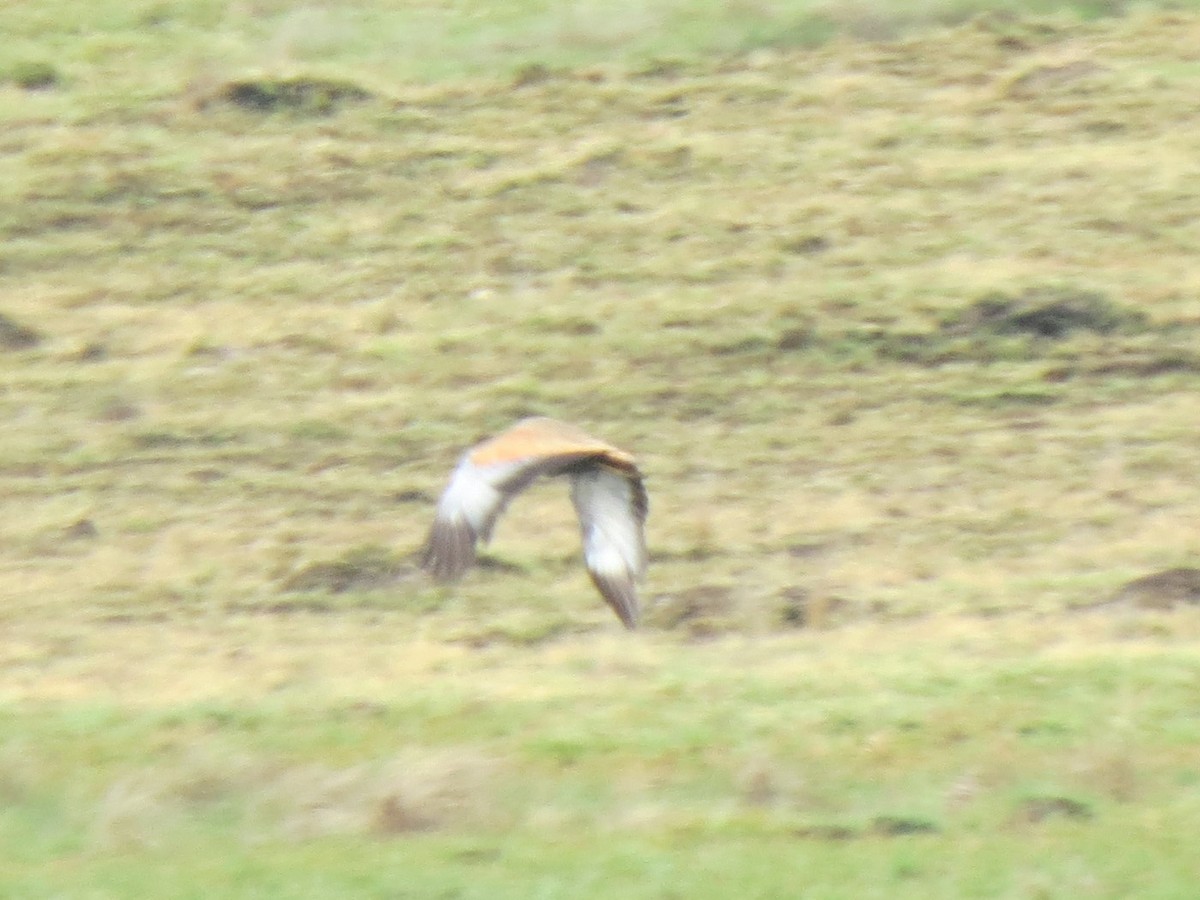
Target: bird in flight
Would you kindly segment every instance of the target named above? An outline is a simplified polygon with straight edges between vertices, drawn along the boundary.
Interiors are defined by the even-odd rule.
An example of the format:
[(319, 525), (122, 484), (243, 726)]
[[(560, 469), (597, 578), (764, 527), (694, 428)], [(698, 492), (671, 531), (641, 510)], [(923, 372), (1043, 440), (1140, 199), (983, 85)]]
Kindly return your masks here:
[(461, 458), (438, 502), (436, 516), (421, 557), (421, 565), (438, 580), (451, 581), (463, 575), (475, 560), (477, 542), (488, 542), (493, 526), (510, 501), (540, 476), (567, 476), (571, 482), (570, 494), (580, 522), (586, 566), (598, 591), (628, 629), (636, 628), (639, 612), (636, 584), (645, 573), (647, 559), (644, 532), (649, 500), (633, 456), (590, 435), (574, 425), (542, 417), (522, 419), (506, 431), (469, 449)]

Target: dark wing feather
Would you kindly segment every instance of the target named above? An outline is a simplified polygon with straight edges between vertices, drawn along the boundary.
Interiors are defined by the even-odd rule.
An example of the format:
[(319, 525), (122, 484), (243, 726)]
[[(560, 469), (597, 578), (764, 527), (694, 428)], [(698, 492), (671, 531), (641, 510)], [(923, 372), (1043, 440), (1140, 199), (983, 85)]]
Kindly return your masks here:
[(626, 577), (612, 576), (589, 569), (589, 574), (593, 583), (606, 602), (628, 630), (633, 630), (637, 628), (640, 612), (636, 587), (632, 579)]

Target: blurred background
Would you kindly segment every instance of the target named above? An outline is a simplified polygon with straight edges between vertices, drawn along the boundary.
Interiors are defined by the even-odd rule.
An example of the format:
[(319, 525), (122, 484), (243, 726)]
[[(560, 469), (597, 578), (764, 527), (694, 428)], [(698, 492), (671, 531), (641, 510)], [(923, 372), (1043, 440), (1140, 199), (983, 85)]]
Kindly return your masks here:
[[(410, 896), (1184, 896), (1199, 872), (1179, 847), (1200, 819), (1197, 705), (1197, 433), (1200, 207), (1200, 15), (1195, 4), (735, 2), (121, 2), (10, 4), (0, 11), (0, 422), (0, 797), (1, 883), (18, 896), (155, 895)], [(589, 585), (564, 484), (539, 485), (513, 503), (479, 569), (456, 587), (434, 586), (413, 565), (441, 488), (462, 450), (528, 414), (563, 418), (638, 456), (651, 495), (643, 630), (627, 636)]]

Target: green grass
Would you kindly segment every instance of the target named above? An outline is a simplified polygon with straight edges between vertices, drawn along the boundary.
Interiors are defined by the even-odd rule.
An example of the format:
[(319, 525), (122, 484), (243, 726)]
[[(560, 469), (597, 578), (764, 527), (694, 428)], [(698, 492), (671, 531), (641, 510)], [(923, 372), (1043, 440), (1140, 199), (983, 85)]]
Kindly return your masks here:
[[(620, 2), (545, 0), (505, 3), (428, 0), (391, 5), (364, 0), (328, 6), (267, 2), (239, 4), (212, 0), (75, 3), (53, 0), (30, 10), (14, 7), (0, 14), (8, 39), (0, 54), (0, 81), (39, 86), (61, 84), (117, 102), (161, 97), (185, 84), (200, 89), (232, 65), (244, 69), (304, 68), (350, 70), (368, 79), (433, 81), (453, 77), (614, 64), (653, 71), (688, 61), (767, 48), (813, 47), (835, 38), (885, 40), (982, 16), (992, 18), (1008, 31), (1017, 16), (1050, 16), (1060, 21), (1086, 21), (1119, 14), (1131, 6), (1116, 0), (940, 0), (926, 3), (783, 0), (776, 2), (731, 2), (727, 0)], [(1170, 3), (1173, 9), (1195, 9), (1195, 2)]]
[[(935, 647), (922, 668), (895, 651), (876, 652), (871, 668), (841, 658), (818, 639), (708, 644), (681, 655), (610, 639), (538, 650), (500, 650), (489, 660), (464, 654), (416, 695), (363, 690), (334, 699), (325, 680), (236, 705), (213, 702), (139, 711), (69, 704), (9, 718), (4, 728), (3, 779), (11, 799), (1, 828), (16, 851), (6, 865), (14, 892), (32, 897), (69, 889), (83, 872), (94, 888), (138, 896), (171, 865), (182, 873), (163, 888), (166, 896), (247, 895), (268, 885), (282, 896), (308, 896), (318, 891), (505, 896), (630, 893), (637, 896), (724, 892), (741, 883), (747, 896), (776, 896), (807, 883), (816, 895), (989, 896), (1077, 883), (1106, 896), (1170, 896), (1195, 873), (1180, 843), (1200, 808), (1200, 773), (1192, 754), (1198, 732), (1193, 650), (1184, 647), (1107, 645), (1083, 655), (1059, 645), (1034, 659), (979, 629), (937, 642), (899, 629), (904, 648)], [(892, 836), (888, 823), (911, 823), (930, 832)], [(1041, 819), (1038, 803), (1072, 811)], [(30, 732), (39, 741), (37, 759), (28, 753)]]
[[(13, 896), (1186, 897), (1197, 880), (1190, 840), (1200, 822), (1197, 609), (1087, 608), (1142, 574), (1196, 563), (1197, 291), (1200, 19), (1193, 10), (1054, 4), (972, 17), (975, 6), (523, 4), (293, 5), (189, 3), (5, 6), (0, 53), (0, 422), (0, 893)], [(430, 585), (411, 563), (447, 473), (464, 445), (533, 412), (572, 420), (640, 456), (651, 495), (645, 628), (625, 635), (587, 582), (563, 485), (538, 486), (516, 503), (495, 534), (493, 564), (452, 589)]]

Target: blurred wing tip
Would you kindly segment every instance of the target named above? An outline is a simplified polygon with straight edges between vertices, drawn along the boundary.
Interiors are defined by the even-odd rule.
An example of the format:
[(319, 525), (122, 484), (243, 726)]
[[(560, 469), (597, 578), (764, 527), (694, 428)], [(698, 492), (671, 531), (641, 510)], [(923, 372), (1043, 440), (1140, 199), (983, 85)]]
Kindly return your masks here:
[(461, 577), (475, 560), (475, 535), (466, 521), (437, 518), (434, 523), (421, 554), (421, 567), (439, 581), (451, 581)]
[(636, 630), (640, 616), (637, 594), (633, 579), (626, 577), (614, 576), (592, 571), (590, 573), (594, 584), (606, 602), (628, 630)]

